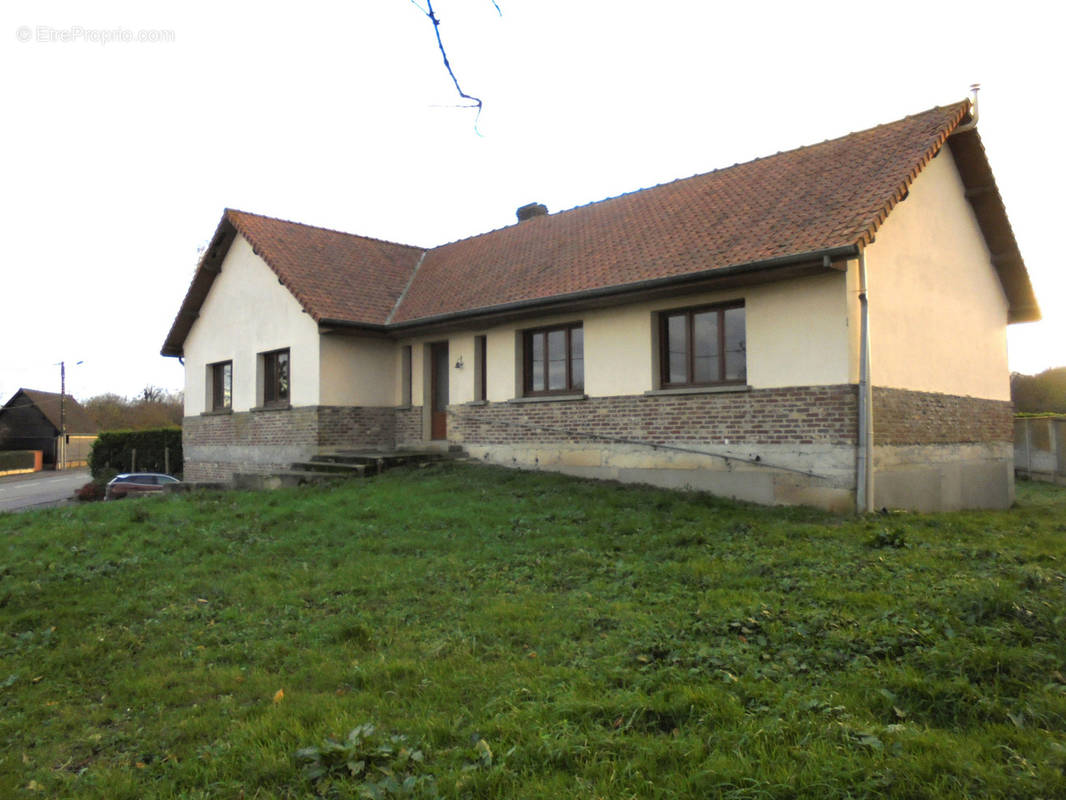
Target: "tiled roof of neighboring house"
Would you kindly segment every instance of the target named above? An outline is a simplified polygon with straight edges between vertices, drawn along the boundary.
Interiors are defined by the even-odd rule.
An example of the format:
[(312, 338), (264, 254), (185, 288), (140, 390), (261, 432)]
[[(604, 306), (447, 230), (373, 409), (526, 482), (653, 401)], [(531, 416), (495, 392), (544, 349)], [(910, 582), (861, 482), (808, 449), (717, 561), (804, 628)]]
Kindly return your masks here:
[(974, 129), (950, 136), (970, 116), (968, 100), (835, 139), (526, 221), (428, 250), (227, 210), (163, 348), (164, 355), (177, 355), (236, 230), (243, 234), (315, 320), (376, 327), (411, 326), (443, 318), (488, 312), (502, 307), (533, 306), (593, 292), (625, 292), (653, 282), (681, 281), (792, 260), (814, 259), (864, 247), (925, 165), (948, 142), (1009, 300), (1012, 322), (1040, 317), (1031, 286), (977, 133)]
[(0, 411), (18, 406), (34, 405), (58, 433), (61, 429), (61, 422), (65, 423), (67, 435), (94, 435), (98, 433), (98, 426), (85, 409), (70, 395), (65, 395), (62, 399), (63, 411), (61, 416), (61, 394), (31, 389), (20, 388), (9, 400)]

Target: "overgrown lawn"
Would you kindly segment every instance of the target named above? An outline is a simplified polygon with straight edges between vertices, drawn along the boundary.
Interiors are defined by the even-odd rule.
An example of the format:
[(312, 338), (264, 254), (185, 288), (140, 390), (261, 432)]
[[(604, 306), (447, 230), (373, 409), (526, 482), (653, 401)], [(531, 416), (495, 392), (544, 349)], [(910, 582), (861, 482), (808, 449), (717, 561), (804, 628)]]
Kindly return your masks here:
[(0, 797), (156, 798), (363, 796), (598, 798), (1062, 797), (1066, 791), (1066, 489), (1020, 483), (1018, 508), (1003, 512), (853, 517), (802, 509), (763, 509), (704, 496), (458, 464), (404, 471), (329, 488), (176, 496), (0, 516)]

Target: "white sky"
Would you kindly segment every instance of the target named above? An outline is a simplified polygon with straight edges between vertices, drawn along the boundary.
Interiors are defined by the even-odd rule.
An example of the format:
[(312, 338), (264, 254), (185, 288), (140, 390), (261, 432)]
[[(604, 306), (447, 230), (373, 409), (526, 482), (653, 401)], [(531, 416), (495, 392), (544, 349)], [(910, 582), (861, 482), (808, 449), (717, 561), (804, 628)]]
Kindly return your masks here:
[[(184, 377), (177, 361), (157, 355), (191, 278), (197, 258), (226, 206), (426, 247), (511, 224), (516, 206), (538, 200), (554, 211), (858, 130), (965, 98), (970, 82), (982, 82), (980, 131), (1044, 314), (1044, 321), (1010, 328), (1010, 369), (1029, 373), (1066, 363), (1066, 286), (1057, 236), (1062, 225), (1053, 192), (1065, 185), (1062, 41), (1056, 4), (1039, 2), (715, 3), (697, 0), (582, 2), (575, 0), (499, 0), (500, 17), (489, 0), (436, 0), (442, 35), (462, 87), (486, 103), (476, 135), (473, 112), (451, 108), (459, 101), (441, 62), (430, 23), (408, 0), (172, 3), (5, 1), (0, 10), (4, 177), (0, 199), (3, 253), (0, 287), (0, 404), (20, 386), (59, 391), (59, 360), (67, 360), (68, 391), (81, 398), (108, 391), (130, 396), (149, 384), (180, 390)], [(112, 29), (173, 31), (173, 42), (93, 42)]]

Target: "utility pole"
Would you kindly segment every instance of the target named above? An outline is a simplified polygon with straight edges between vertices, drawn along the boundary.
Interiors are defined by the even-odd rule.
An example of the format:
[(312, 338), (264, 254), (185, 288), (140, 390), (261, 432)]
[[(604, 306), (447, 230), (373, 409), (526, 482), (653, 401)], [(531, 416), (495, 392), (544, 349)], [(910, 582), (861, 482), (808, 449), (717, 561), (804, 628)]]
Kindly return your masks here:
[[(56, 455), (57, 459), (56, 470), (65, 470), (67, 467), (67, 439), (65, 419), (65, 360), (58, 363), (61, 368), (60, 418), (60, 426), (59, 449)], [(83, 364), (85, 362), (80, 360), (75, 363), (75, 366)]]
[(57, 453), (57, 469), (62, 470), (66, 469), (67, 458), (65, 416), (65, 361), (60, 361), (61, 371), (60, 417), (60, 450), (62, 454), (60, 461)]

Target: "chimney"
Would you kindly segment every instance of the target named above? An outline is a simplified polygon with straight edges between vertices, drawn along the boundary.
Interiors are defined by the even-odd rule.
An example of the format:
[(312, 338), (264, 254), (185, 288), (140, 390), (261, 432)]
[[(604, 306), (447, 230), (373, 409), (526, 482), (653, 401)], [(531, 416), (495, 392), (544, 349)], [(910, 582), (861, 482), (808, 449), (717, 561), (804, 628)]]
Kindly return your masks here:
[(539, 216), (543, 216), (548, 214), (547, 207), (543, 204), (534, 202), (520, 207), (516, 210), (517, 221), (520, 222)]

